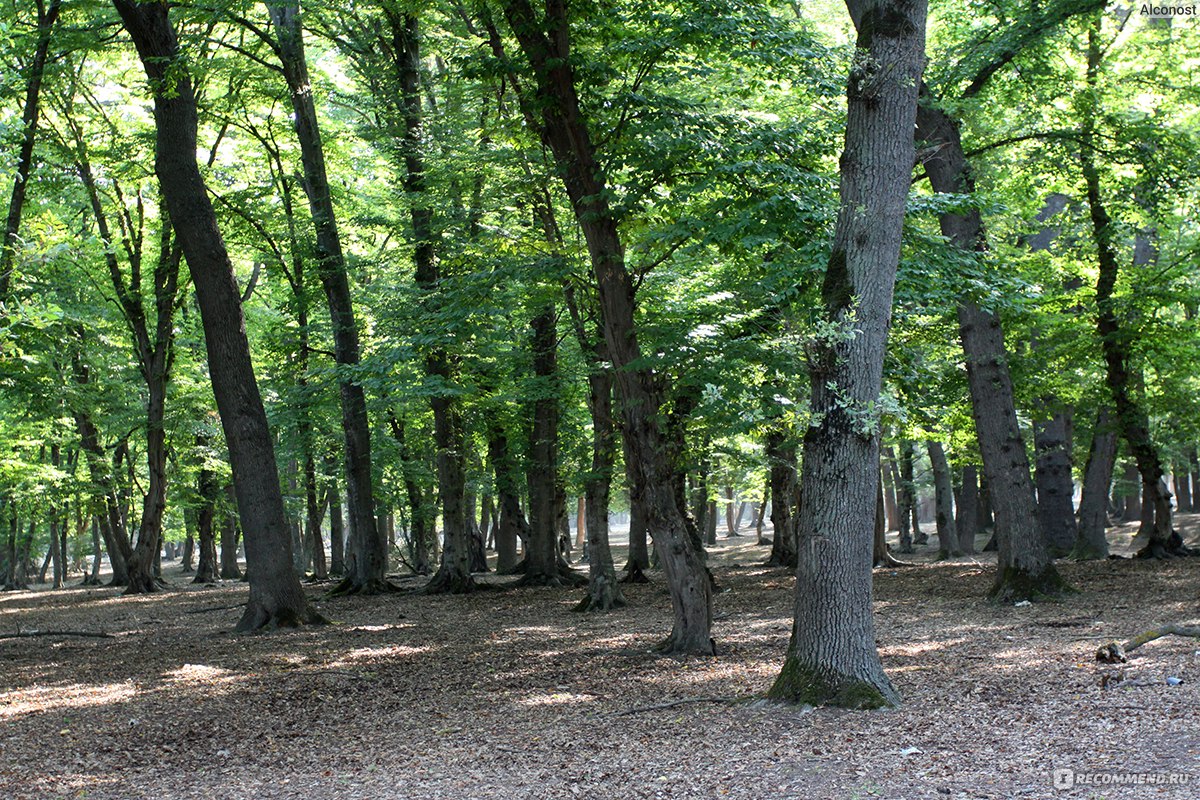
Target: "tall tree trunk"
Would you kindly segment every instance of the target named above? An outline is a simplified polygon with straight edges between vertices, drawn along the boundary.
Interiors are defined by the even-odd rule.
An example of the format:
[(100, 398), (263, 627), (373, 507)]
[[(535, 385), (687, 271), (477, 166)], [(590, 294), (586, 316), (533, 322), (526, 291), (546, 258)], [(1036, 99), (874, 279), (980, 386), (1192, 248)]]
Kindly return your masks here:
[(574, 215), (586, 241), (600, 302), (605, 338), (613, 363), (622, 401), (624, 428), (634, 454), (633, 465), (639, 475), (650, 529), (659, 554), (671, 596), (674, 619), (672, 634), (661, 646), (665, 652), (711, 654), (715, 648), (710, 636), (712, 616), (710, 581), (701, 556), (689, 536), (682, 513), (675, 500), (671, 482), (673, 469), (659, 416), (663, 405), (659, 382), (643, 364), (634, 317), (634, 285), (624, 260), (624, 252), (604, 175), (577, 96), (570, 52), (570, 29), (565, 2), (548, 2), (544, 25), (527, 0), (505, 0), (504, 13), (536, 78), (536, 98), (521, 96), (523, 109), (556, 159)]
[(1100, 179), (1092, 143), (1095, 136), (1095, 119), (1098, 114), (1097, 80), (1103, 54), (1099, 33), (1100, 18), (1098, 14), (1088, 33), (1087, 93), (1080, 152), (1081, 168), (1085, 182), (1099, 269), (1096, 288), (1097, 326), (1106, 368), (1106, 381), (1113, 398), (1118, 425), (1136, 462), (1142, 484), (1143, 504), (1150, 505), (1153, 516), (1145, 546), (1138, 552), (1138, 556), (1159, 558), (1188, 554), (1180, 537), (1173, 529), (1171, 497), (1163, 481), (1164, 470), (1158, 450), (1151, 438), (1147, 414), (1135, 394), (1135, 382), (1127, 334), (1122, 329), (1114, 293), (1119, 271), (1117, 255), (1113, 241), (1113, 226), (1100, 192)]
[(1044, 542), (1053, 557), (1065, 556), (1076, 542), (1077, 526), (1073, 504), (1071, 410), (1059, 410), (1049, 419), (1035, 421), (1033, 426), (1036, 457), (1035, 476), (1038, 503), (1037, 507), (1038, 519)]
[(243, 526), (248, 533), (246, 547), (251, 574), (250, 597), (237, 629), (246, 630), (321, 621), (308, 604), (291, 564), (290, 546), (272, 441), (253, 370), (235, 275), (196, 161), (197, 107), (188, 69), (182, 60), (166, 5), (113, 0), (116, 7), (137, 48), (154, 94), (154, 111), (157, 131), (156, 168), (166, 204), (192, 275), (204, 328), (210, 375), (227, 442)]
[[(1016, 413), (1003, 332), (998, 316), (965, 297), (957, 310), (972, 407), (992, 512), (995, 516), (995, 536), (999, 553), (997, 577), (989, 596), (1003, 602), (1038, 599), (1061, 592), (1066, 587), (1050, 557), (1037, 525), (1036, 500), (1026, 451)], [(936, 105), (933, 98), (925, 96), (917, 114), (917, 138), (937, 147), (936, 153), (924, 162), (934, 192), (961, 195), (973, 194), (975, 183), (962, 148), (958, 121)], [(981, 212), (972, 210), (959, 213), (946, 212), (940, 215), (941, 232), (958, 247), (971, 253), (987, 250)]]
[(525, 574), (520, 583), (524, 585), (559, 585), (555, 500), (555, 490), (558, 474), (558, 397), (556, 349), (557, 345), (556, 320), (553, 304), (538, 310), (531, 323), (532, 332), (531, 347), (536, 385), (529, 455), (528, 481), (530, 534), (525, 551)]
[(344, 522), (339, 485), (337, 479), (331, 478), (326, 488), (326, 501), (329, 509), (330, 525), (330, 574), (336, 576), (345, 574), (345, 562), (344, 558), (345, 548)]
[(20, 229), (24, 203), (31, 173), (39, 113), (40, 91), (48, 58), (51, 35), (61, 8), (60, 0), (52, 0), (47, 8), (42, 0), (37, 1), (38, 22), (38, 38), (25, 83), (25, 98), (21, 123), (22, 137), (15, 166), (14, 181), (2, 240), (0, 244), (0, 306), (7, 305), (15, 259), (15, 246)]
[(821, 289), (825, 321), (840, 332), (809, 345), (813, 419), (804, 437), (798, 534), (798, 561), (794, 624), (785, 664), (768, 695), (795, 702), (867, 708), (896, 705), (900, 699), (883, 671), (876, 646), (872, 614), (871, 563), (879, 497), (879, 419), (866, 417), (879, 396), (905, 209), (915, 152), (912, 137), (917, 91), (924, 63), (925, 0), (847, 0), (858, 31), (857, 56), (848, 81), (845, 147), (841, 159), (840, 202), (832, 252)]
[[(62, 588), (64, 584), (66, 564), (61, 544), (61, 524), (60, 509), (52, 503), (48, 511), (50, 535), (49, 558), (52, 565), (52, 589)], [(51, 465), (57, 469), (61, 466), (61, 452), (60, 445), (56, 442), (50, 446), (51, 456)], [(45, 570), (43, 565), (43, 582)]]
[(340, 368), (340, 395), (345, 446), (346, 498), (349, 522), (349, 550), (345, 577), (332, 594), (374, 594), (394, 588), (385, 580), (386, 550), (377, 525), (373, 490), (369, 426), (363, 386), (351, 376), (360, 359), (360, 346), (346, 266), (326, 171), (323, 147), (306, 60), (298, 2), (268, 3), (268, 13), (277, 31), (276, 50), (291, 96), (294, 125), (300, 147), (305, 189), (315, 230), (317, 271), (326, 297), (332, 323), (335, 360)]
[(622, 435), (622, 442), (629, 499), (629, 546), (627, 562), (623, 569), (627, 574), (622, 582), (635, 583), (649, 582), (643, 570), (650, 569), (649, 533), (648, 520), (640, 475), (633, 462), (633, 450), (628, 438)]
[(436, 525), (436, 510), (428, 499), (417, 479), (417, 465), (408, 443), (405, 422), (393, 411), (389, 411), (389, 422), (393, 437), (398, 446), (402, 473), (410, 516), (410, 537), (414, 573), (418, 575), (431, 575), (431, 570), (429, 558), (429, 543)]
[(592, 448), (592, 466), (585, 483), (585, 498), (583, 505), (585, 510), (589, 579), (587, 594), (577, 607), (578, 610), (605, 611), (624, 606), (626, 602), (617, 579), (609, 542), (608, 510), (612, 479), (615, 464), (616, 430), (612, 412), (612, 375), (599, 363), (593, 363), (589, 381), (588, 403), (593, 425)]
[(939, 543), (938, 558), (956, 557), (962, 555), (954, 513), (952, 479), (948, 462), (943, 448), (940, 442), (928, 441), (927, 446), (935, 483), (936, 527)]
[[(197, 477), (197, 493), (199, 500), (197, 515), (197, 536), (199, 551), (199, 556), (193, 583), (206, 584), (216, 583), (218, 576), (218, 563), (214, 523), (219, 493), (219, 487), (214, 473), (202, 467)], [(204, 437), (197, 437), (197, 446), (205, 449), (209, 445)]]

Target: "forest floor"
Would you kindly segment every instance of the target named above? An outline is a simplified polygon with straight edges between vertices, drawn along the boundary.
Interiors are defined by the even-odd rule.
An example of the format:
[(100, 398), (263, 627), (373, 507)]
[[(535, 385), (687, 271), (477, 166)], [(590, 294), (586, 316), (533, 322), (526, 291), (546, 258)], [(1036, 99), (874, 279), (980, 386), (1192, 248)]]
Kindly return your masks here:
[[(918, 552), (919, 566), (875, 571), (877, 633), (884, 664), (905, 702), (896, 710), (863, 713), (756, 703), (781, 665), (790, 630), (793, 579), (786, 571), (761, 567), (766, 553), (751, 537), (723, 540), (714, 552), (717, 658), (656, 657), (649, 649), (669, 631), (669, 601), (659, 574), (651, 584), (625, 587), (630, 607), (603, 615), (571, 613), (579, 590), (529, 589), (428, 597), (409, 594), (325, 600), (320, 585), (308, 588), (318, 608), (337, 624), (269, 634), (233, 634), (246, 584), (194, 587), (170, 564), (165, 571), (174, 588), (152, 596), (121, 597), (115, 589), (81, 588), (0, 595), (0, 632), (58, 629), (108, 632), (115, 638), (51, 637), (0, 639), (0, 799), (87, 798), (91, 800), (483, 798), (1181, 798), (1200, 798), (1200, 640), (1169, 637), (1145, 645), (1121, 668), (1094, 662), (1096, 647), (1167, 622), (1194, 622), (1200, 613), (1200, 560), (1061, 562), (1060, 568), (1077, 591), (1060, 602), (1021, 607), (990, 605), (982, 599), (993, 577), (994, 557), (987, 555), (931, 564), (932, 550)], [(1189, 783), (1053, 788), (1056, 768), (1082, 773), (1136, 773)], [(1200, 518), (1183, 516), (1185, 539), (1197, 540)], [(1127, 546), (1131, 525), (1113, 533)]]

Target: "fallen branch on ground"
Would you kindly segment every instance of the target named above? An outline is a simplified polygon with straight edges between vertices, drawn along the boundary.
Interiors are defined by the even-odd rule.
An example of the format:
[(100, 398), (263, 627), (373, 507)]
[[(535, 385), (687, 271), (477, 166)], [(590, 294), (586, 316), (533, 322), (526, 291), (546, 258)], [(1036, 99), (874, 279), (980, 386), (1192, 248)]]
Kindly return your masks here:
[(185, 611), (186, 614), (198, 614), (244, 608), (246, 604), (244, 602), (233, 605), (212, 607), (204, 607), (197, 609), (190, 609)]
[(1107, 663), (1122, 663), (1128, 660), (1127, 656), (1128, 652), (1156, 639), (1171, 635), (1200, 638), (1200, 626), (1186, 626), (1178, 624), (1168, 624), (1145, 632), (1122, 644), (1113, 641), (1100, 648), (1096, 653), (1095, 660)]
[(6, 633), (0, 634), (0, 639), (41, 637), (52, 636), (66, 636), (100, 638), (115, 638), (112, 634), (101, 632), (66, 630), (32, 630), (22, 631), (18, 629), (15, 633)]

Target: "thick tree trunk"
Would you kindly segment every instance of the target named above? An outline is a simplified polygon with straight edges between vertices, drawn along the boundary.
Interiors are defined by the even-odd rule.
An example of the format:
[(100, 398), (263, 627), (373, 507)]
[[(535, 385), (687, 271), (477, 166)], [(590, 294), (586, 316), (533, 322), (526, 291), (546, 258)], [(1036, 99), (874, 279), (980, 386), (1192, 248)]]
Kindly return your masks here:
[(634, 455), (632, 463), (640, 479), (650, 531), (655, 541), (671, 596), (674, 616), (673, 631), (661, 648), (672, 653), (712, 654), (715, 648), (710, 636), (712, 612), (709, 576), (688, 532), (671, 484), (673, 470), (659, 416), (663, 404), (658, 381), (643, 364), (634, 321), (634, 285), (626, 266), (616, 216), (609, 204), (609, 190), (577, 97), (569, 49), (570, 37), (566, 5), (555, 1), (547, 5), (548, 23), (544, 26), (527, 0), (505, 0), (504, 13), (537, 80), (536, 98), (521, 98), (528, 119), (536, 123), (543, 141), (555, 156), (574, 214), (587, 244), (598, 292), (606, 344), (613, 363), (622, 401), (624, 429)]
[(25, 96), (21, 124), (22, 136), (14, 171), (14, 181), (2, 240), (0, 244), (0, 306), (7, 304), (15, 258), (15, 246), (20, 229), (24, 203), (30, 179), (38, 123), (41, 85), (44, 77), (52, 31), (59, 15), (61, 5), (60, 0), (52, 0), (47, 8), (40, 0), (37, 4), (38, 14), (38, 37), (32, 60), (29, 65), (25, 86)]
[(1117, 434), (1111, 411), (1107, 406), (1101, 406), (1097, 414), (1087, 461), (1085, 468), (1077, 529), (1077, 537), (1070, 557), (1077, 560), (1085, 560), (1106, 558), (1109, 554), (1109, 547), (1106, 535), (1109, 485), (1111, 485), (1117, 446)]
[(972, 554), (976, 552), (975, 540), (978, 530), (979, 501), (978, 470), (974, 464), (966, 464), (962, 470), (962, 483), (956, 499), (956, 523), (959, 545), (964, 554)]
[(1039, 526), (1046, 546), (1052, 557), (1066, 556), (1076, 541), (1077, 525), (1073, 503), (1071, 409), (1057, 411), (1050, 419), (1035, 420), (1033, 427), (1036, 457), (1035, 478), (1037, 493), (1037, 509)]
[[(997, 579), (989, 596), (1003, 602), (1038, 599), (1060, 593), (1066, 587), (1054, 566), (1037, 526), (1036, 503), (1027, 454), (1016, 414), (1011, 377), (1009, 373), (1003, 332), (998, 316), (966, 298), (958, 306), (958, 318), (974, 418), (995, 524), (995, 536), (999, 555)], [(917, 138), (937, 147), (936, 153), (924, 162), (934, 192), (963, 195), (974, 192), (974, 181), (961, 144), (959, 123), (934, 104), (933, 98), (925, 96), (917, 115)], [(966, 252), (981, 252), (987, 248), (980, 211), (972, 210), (961, 213), (943, 213), (940, 218), (941, 233)]]
[(847, 2), (858, 31), (858, 54), (848, 82), (845, 148), (841, 158), (840, 203), (833, 248), (822, 288), (824, 318), (841, 333), (814, 342), (809, 348), (813, 416), (804, 438), (798, 532), (798, 561), (794, 624), (786, 661), (769, 695), (789, 701), (863, 708), (896, 705), (900, 698), (884, 674), (875, 643), (870, 570), (879, 496), (879, 419), (865, 417), (879, 397), (905, 208), (915, 153), (911, 134), (924, 55), (926, 4), (921, 0), (862, 2)]
[(210, 375), (229, 450), (239, 508), (246, 532), (247, 560), (251, 570), (250, 599), (237, 629), (244, 630), (321, 621), (307, 602), (291, 564), (290, 546), (272, 441), (253, 370), (236, 280), (196, 159), (196, 105), (190, 77), (180, 55), (166, 5), (113, 0), (137, 48), (154, 94), (154, 110), (157, 130), (156, 169), (166, 204), (192, 275), (204, 328)]
[(927, 446), (935, 483), (936, 525), (939, 547), (938, 558), (956, 557), (962, 555), (953, 507), (953, 492), (951, 472), (944, 450), (940, 442), (928, 441)]

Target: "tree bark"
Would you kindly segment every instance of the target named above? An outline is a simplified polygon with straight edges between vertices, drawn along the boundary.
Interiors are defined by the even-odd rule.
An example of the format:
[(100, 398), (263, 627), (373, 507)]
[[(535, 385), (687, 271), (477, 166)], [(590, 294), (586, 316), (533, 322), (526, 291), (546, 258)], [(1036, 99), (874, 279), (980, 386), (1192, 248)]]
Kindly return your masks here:
[(338, 364), (346, 476), (346, 504), (349, 522), (349, 541), (345, 577), (331, 594), (374, 594), (394, 588), (385, 580), (386, 548), (378, 530), (373, 490), (369, 426), (363, 385), (351, 377), (360, 360), (359, 334), (349, 288), (349, 280), (327, 176), (323, 146), (307, 66), (298, 2), (268, 3), (269, 16), (277, 31), (276, 50), (291, 96), (294, 125), (300, 147), (305, 189), (315, 231), (317, 271), (326, 297), (332, 324), (335, 360)]
[(0, 243), (0, 307), (8, 303), (12, 275), (14, 268), (16, 239), (19, 234), (25, 199), (31, 173), (39, 113), (41, 87), (48, 57), (52, 31), (59, 15), (61, 4), (60, 0), (52, 0), (47, 8), (42, 0), (37, 1), (38, 22), (38, 37), (25, 85), (25, 98), (21, 123), (22, 137), (15, 166), (14, 182), (10, 198), (3, 239)]
[(1117, 446), (1117, 433), (1109, 406), (1102, 406), (1098, 410), (1087, 461), (1085, 468), (1076, 537), (1071, 557), (1077, 560), (1105, 559), (1109, 554), (1109, 547), (1106, 535), (1109, 485), (1111, 486)]
[(895, 461), (894, 449), (889, 445), (883, 449), (884, 457), (881, 464), (881, 476), (883, 483), (887, 531), (900, 531), (898, 492), (898, 470)]
[(531, 346), (535, 385), (527, 478), (530, 516), (530, 531), (525, 550), (525, 573), (519, 584), (524, 585), (559, 585), (555, 498), (558, 475), (558, 402), (556, 313), (552, 304), (539, 309), (531, 321)]
[(204, 328), (210, 375), (229, 451), (235, 488), (246, 537), (247, 559), (251, 574), (250, 597), (237, 629), (248, 630), (322, 621), (308, 603), (292, 567), (290, 546), (272, 441), (251, 361), (237, 282), (196, 159), (197, 106), (188, 69), (181, 56), (166, 4), (114, 0), (114, 4), (137, 49), (153, 92), (157, 136), (155, 165), (166, 204), (192, 275)]
[(809, 343), (812, 420), (804, 438), (798, 532), (798, 562), (794, 625), (785, 663), (768, 696), (793, 702), (861, 708), (897, 705), (900, 698), (883, 671), (876, 645), (872, 615), (871, 562), (879, 493), (879, 420), (874, 408), (879, 397), (905, 208), (915, 152), (911, 135), (924, 56), (926, 5), (923, 0), (848, 1), (859, 35), (848, 84), (845, 147), (841, 159), (840, 203), (833, 247), (822, 288), (823, 316), (831, 331)]
[(1071, 411), (1066, 409), (1055, 412), (1049, 419), (1035, 420), (1033, 426), (1036, 457), (1035, 476), (1038, 519), (1044, 542), (1052, 557), (1065, 556), (1074, 544), (1077, 532), (1075, 510), (1073, 506)]
[(956, 500), (956, 523), (959, 545), (964, 554), (972, 554), (976, 553), (975, 540), (978, 530), (979, 501), (978, 470), (974, 464), (966, 464), (962, 470), (962, 484)]
[(634, 317), (634, 285), (625, 264), (624, 252), (604, 175), (577, 96), (570, 51), (570, 34), (566, 5), (558, 0), (548, 3), (544, 26), (527, 0), (505, 0), (504, 13), (536, 78), (536, 100), (522, 97), (523, 107), (557, 162), (575, 217), (586, 241), (598, 292), (606, 344), (613, 362), (622, 401), (625, 432), (633, 452), (632, 464), (640, 480), (650, 531), (659, 554), (671, 596), (674, 619), (673, 630), (661, 649), (673, 653), (713, 654), (715, 645), (710, 637), (712, 610), (709, 576), (688, 532), (672, 488), (672, 469), (659, 416), (663, 405), (659, 382), (643, 364)]
[[(218, 565), (214, 522), (219, 491), (215, 475), (209, 470), (202, 467), (197, 478), (197, 495), (199, 499), (199, 505), (197, 513), (197, 533), (199, 556), (193, 583), (206, 584), (216, 583), (218, 576)], [(206, 449), (208, 442), (202, 437), (197, 437), (197, 446)]]
[[(989, 595), (1000, 602), (1040, 599), (1063, 591), (1066, 585), (1055, 568), (1038, 529), (1036, 503), (1027, 454), (1017, 418), (1003, 332), (998, 316), (964, 297), (957, 310), (974, 419), (992, 508), (995, 518), (995, 536), (999, 555), (997, 579)], [(936, 106), (932, 97), (925, 97), (917, 114), (917, 138), (937, 147), (936, 153), (927, 159), (924, 167), (935, 192), (968, 195), (974, 192), (974, 180), (962, 148), (958, 121)], [(972, 210), (961, 213), (946, 212), (939, 217), (942, 233), (959, 248), (973, 253), (987, 250), (980, 211)]]
[(914, 528), (919, 538), (923, 536), (918, 525), (916, 495), (914, 476), (914, 444), (909, 440), (905, 440), (900, 443), (899, 476), (899, 552), (906, 554), (915, 552)]
[(796, 499), (798, 495), (798, 487), (795, 446), (788, 441), (786, 430), (772, 425), (767, 434), (765, 453), (769, 467), (771, 506), (770, 514), (773, 530), (772, 549), (766, 565), (796, 569)]
[(927, 447), (935, 482), (936, 526), (939, 543), (938, 558), (956, 557), (962, 555), (954, 513), (952, 480), (949, 465), (941, 442), (929, 441)]

